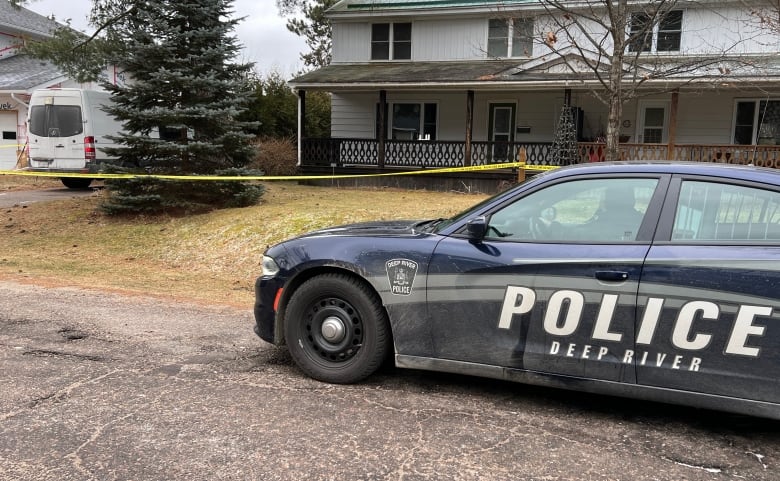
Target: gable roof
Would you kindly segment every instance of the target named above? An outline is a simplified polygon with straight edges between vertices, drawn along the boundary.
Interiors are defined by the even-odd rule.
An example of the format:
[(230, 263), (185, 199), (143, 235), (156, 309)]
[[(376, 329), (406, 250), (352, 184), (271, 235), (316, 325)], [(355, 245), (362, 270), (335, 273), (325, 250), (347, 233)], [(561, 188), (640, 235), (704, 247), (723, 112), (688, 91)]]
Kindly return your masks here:
[(33, 36), (39, 38), (46, 38), (51, 37), (54, 31), (60, 24), (44, 16), (22, 7), (17, 8), (11, 5), (9, 1), (5, 0), (0, 0), (0, 30), (16, 32)]

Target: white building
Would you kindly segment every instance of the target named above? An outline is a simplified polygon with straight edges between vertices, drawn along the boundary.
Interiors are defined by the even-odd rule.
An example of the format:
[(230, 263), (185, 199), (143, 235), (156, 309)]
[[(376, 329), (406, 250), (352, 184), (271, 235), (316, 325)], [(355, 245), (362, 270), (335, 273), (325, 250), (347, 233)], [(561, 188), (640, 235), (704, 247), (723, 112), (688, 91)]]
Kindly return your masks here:
[[(525, 157), (532, 163), (549, 163), (549, 151), (565, 100), (573, 108), (581, 161), (603, 159), (601, 140), (607, 128), (608, 108), (593, 94), (605, 90), (593, 69), (609, 69), (609, 58), (585, 40), (585, 35), (602, 43), (606, 52), (614, 45), (599, 22), (587, 20), (590, 15), (605, 17), (604, 2), (561, 2), (579, 10), (579, 27), (564, 32), (562, 25), (568, 19), (538, 0), (341, 0), (328, 13), (333, 28), (331, 65), (293, 79), (290, 84), (299, 91), (305, 116), (305, 91), (318, 90), (332, 93), (332, 139), (308, 139), (302, 131), (301, 158), (303, 166), (363, 165), (367, 166), (430, 167), (493, 163)], [(760, 26), (753, 12), (759, 2), (721, 1), (678, 2), (672, 10), (653, 20), (652, 30), (645, 39), (634, 38), (647, 7), (659, 2), (630, 2), (626, 20), (627, 57), (635, 62), (625, 67), (624, 84), (639, 94), (624, 106), (620, 127), (623, 158), (745, 162), (776, 165), (780, 140), (780, 36)]]
[(27, 103), (33, 90), (44, 88), (75, 87), (80, 88), (93, 88), (95, 84), (81, 84), (70, 79), (51, 63), (33, 58), (20, 52), (20, 48), (27, 42), (50, 39), (58, 24), (52, 20), (24, 8), (15, 8), (8, 1), (0, 0), (0, 134), (0, 170), (13, 169), (23, 159), (26, 136)]

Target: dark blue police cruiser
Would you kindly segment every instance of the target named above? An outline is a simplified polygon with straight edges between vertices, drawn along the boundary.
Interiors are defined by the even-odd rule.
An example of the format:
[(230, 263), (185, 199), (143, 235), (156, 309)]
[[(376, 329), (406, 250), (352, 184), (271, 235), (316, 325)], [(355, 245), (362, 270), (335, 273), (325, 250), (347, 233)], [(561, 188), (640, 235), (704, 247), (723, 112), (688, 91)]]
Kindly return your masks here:
[(711, 164), (619, 164), (580, 165), (551, 171), (493, 197), (450, 219), (364, 223), (316, 231), (269, 248), (263, 259), (263, 275), (256, 281), (256, 334), (271, 343), (287, 345), (297, 365), (312, 378), (335, 383), (354, 383), (373, 373), (392, 351), (398, 367), (468, 374), (562, 388), (691, 405), (780, 419), (780, 171)]

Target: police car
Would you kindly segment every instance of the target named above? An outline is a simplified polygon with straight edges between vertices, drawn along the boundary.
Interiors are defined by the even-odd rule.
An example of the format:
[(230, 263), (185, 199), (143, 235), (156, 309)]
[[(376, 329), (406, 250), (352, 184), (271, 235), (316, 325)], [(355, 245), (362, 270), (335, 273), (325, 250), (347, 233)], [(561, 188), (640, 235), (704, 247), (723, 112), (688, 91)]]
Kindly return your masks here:
[(497, 195), (450, 219), (364, 223), (321, 230), (269, 247), (263, 258), (263, 272), (256, 282), (255, 331), (264, 340), (287, 347), (299, 368), (314, 379), (335, 383), (353, 383), (368, 377), (392, 354), (397, 367), (467, 374), (561, 388), (697, 406), (780, 419), (780, 172), (768, 169), (711, 164), (618, 163), (581, 165), (553, 170)]

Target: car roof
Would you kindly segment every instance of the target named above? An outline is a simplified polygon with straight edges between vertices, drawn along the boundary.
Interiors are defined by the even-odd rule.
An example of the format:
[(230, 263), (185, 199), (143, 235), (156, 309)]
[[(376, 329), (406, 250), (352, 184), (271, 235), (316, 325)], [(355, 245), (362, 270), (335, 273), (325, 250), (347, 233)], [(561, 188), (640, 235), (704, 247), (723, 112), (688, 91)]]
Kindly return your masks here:
[(545, 176), (548, 180), (552, 177), (564, 177), (593, 174), (618, 173), (634, 174), (641, 173), (661, 173), (699, 175), (751, 181), (757, 181), (771, 184), (780, 185), (780, 170), (749, 165), (721, 164), (706, 162), (666, 162), (625, 161), (621, 162), (606, 162), (579, 164), (564, 167), (550, 171)]

